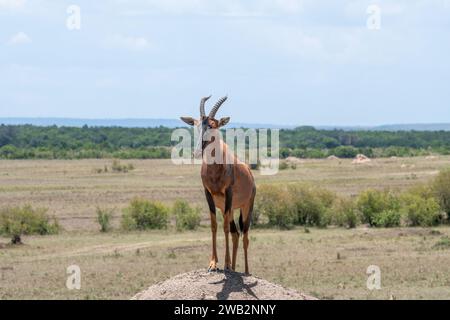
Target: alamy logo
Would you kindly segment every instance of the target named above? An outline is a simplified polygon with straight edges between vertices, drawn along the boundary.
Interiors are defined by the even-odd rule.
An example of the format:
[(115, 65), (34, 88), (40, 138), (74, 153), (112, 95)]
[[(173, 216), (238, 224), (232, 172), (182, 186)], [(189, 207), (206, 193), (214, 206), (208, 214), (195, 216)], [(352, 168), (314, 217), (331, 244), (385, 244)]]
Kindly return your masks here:
[(72, 265), (68, 267), (67, 268), (66, 273), (69, 274), (69, 275), (66, 281), (66, 287), (70, 290), (80, 290), (81, 286), (81, 270), (79, 266), (77, 265)]
[(381, 288), (381, 271), (379, 266), (373, 265), (369, 265), (365, 273), (369, 275), (369, 276), (367, 280), (367, 288), (370, 290), (380, 290)]
[(380, 30), (381, 28), (381, 8), (377, 5), (368, 5), (366, 12), (369, 16), (367, 19), (366, 24), (368, 29), (371, 30)]
[(67, 14), (69, 14), (69, 15), (66, 21), (66, 25), (67, 29), (71, 31), (76, 30), (80, 30), (81, 28), (81, 9), (79, 6), (75, 5), (70, 5), (67, 9)]
[(272, 130), (262, 129), (257, 130), (253, 129), (227, 129), (225, 132), (225, 140), (220, 129), (212, 129), (202, 132), (194, 129), (194, 134), (192, 138), (191, 130), (180, 128), (172, 131), (171, 142), (179, 142), (172, 148), (171, 158), (173, 163), (177, 165), (186, 164), (199, 164), (203, 163), (212, 164), (234, 164), (237, 159), (250, 165), (254, 165), (258, 167), (262, 175), (273, 175), (278, 173), (279, 163), (279, 130), (275, 129)]

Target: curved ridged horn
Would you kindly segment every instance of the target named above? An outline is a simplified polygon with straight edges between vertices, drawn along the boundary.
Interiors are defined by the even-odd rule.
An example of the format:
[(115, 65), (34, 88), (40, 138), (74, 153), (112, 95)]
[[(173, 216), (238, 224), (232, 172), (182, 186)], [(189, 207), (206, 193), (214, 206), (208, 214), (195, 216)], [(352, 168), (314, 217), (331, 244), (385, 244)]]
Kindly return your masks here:
[(201, 117), (206, 116), (205, 109), (205, 104), (207, 100), (212, 96), (210, 95), (211, 96), (204, 97), (201, 99), (200, 106), (200, 115)]
[(214, 118), (218, 110), (221, 106), (227, 99), (227, 96), (223, 96), (225, 97), (220, 98), (211, 110), (209, 116), (209, 118)]

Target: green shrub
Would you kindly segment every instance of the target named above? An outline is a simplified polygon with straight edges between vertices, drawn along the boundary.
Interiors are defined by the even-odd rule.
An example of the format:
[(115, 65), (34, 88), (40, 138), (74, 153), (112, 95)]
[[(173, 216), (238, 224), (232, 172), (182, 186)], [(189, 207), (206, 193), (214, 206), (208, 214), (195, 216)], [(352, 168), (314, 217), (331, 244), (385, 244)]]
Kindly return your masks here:
[(314, 149), (308, 148), (305, 153), (305, 158), (323, 159), (323, 158), (327, 157), (328, 153), (326, 150), (317, 149), (313, 148)]
[(361, 218), (360, 213), (357, 209), (355, 203), (352, 199), (342, 198), (335, 201), (332, 212), (333, 212), (332, 219), (332, 223), (338, 226), (350, 228), (354, 228), (361, 222)]
[(60, 227), (56, 219), (50, 222), (50, 218), (47, 214), (47, 209), (41, 208), (34, 209), (29, 204), (22, 207), (14, 207), (2, 209), (0, 212), (0, 234), (11, 237), (11, 243), (16, 244), (21, 243), (21, 235), (28, 235), (37, 234), (42, 235), (55, 234), (59, 232)]
[(330, 213), (330, 209), (335, 199), (334, 193), (323, 189), (314, 189), (311, 187), (298, 184), (293, 184), (288, 186), (288, 194), (289, 198), (292, 202), (296, 217), (295, 223), (301, 225), (306, 225), (324, 227), (330, 223), (331, 218)]
[(178, 231), (185, 230), (193, 230), (197, 229), (200, 225), (201, 217), (200, 212), (200, 208), (192, 208), (189, 203), (183, 200), (177, 200), (174, 204), (172, 208), (172, 212), (176, 219), (176, 227)]
[(354, 158), (358, 154), (358, 150), (355, 148), (351, 146), (340, 146), (336, 148), (335, 148), (333, 152), (334, 155), (340, 158)]
[(315, 192), (315, 196), (319, 199), (326, 208), (331, 208), (336, 200), (337, 198), (336, 194), (335, 193), (331, 191), (326, 189), (317, 188), (313, 190)]
[(383, 211), (376, 214), (373, 220), (373, 226), (378, 227), (395, 227), (400, 226), (402, 216), (399, 210), (393, 209), (388, 209)]
[(257, 223), (261, 215), (267, 217), (269, 225), (278, 227), (284, 229), (288, 229), (292, 227), (296, 217), (292, 202), (285, 188), (281, 186), (271, 185), (260, 185), (258, 189), (255, 201), (254, 214)]
[(413, 226), (421, 226), (423, 227), (434, 226), (440, 223), (441, 219), (441, 210), (438, 201), (433, 197), (422, 197), (416, 194), (412, 193), (405, 193), (402, 197), (402, 205), (406, 220), (408, 225)]
[(447, 215), (447, 218), (450, 222), (450, 169), (448, 169), (440, 172), (433, 182), (432, 187), (435, 195), (439, 202), (442, 209)]
[(360, 223), (366, 223), (374, 227), (396, 227), (405, 224), (411, 226), (433, 226), (439, 224), (443, 219), (443, 214), (436, 193), (437, 187), (435, 182), (432, 186), (428, 184), (418, 185), (403, 193), (398, 195), (388, 190), (381, 191), (370, 189), (362, 192), (355, 201), (351, 199), (339, 198), (331, 191), (301, 184), (291, 184), (286, 186), (268, 185), (259, 186), (252, 221), (256, 225), (266, 217), (269, 226), (275, 226), (283, 228), (289, 228), (295, 225), (325, 227), (330, 224), (351, 228), (355, 227)]
[(382, 191), (370, 189), (361, 193), (358, 198), (357, 202), (357, 206), (361, 213), (365, 223), (368, 223), (372, 226), (380, 226), (380, 221), (382, 221), (389, 216), (391, 211), (400, 211), (400, 201), (396, 195), (389, 191)]
[(419, 184), (410, 188), (405, 194), (414, 195), (426, 199), (435, 197), (434, 191), (431, 185), (429, 184)]
[(135, 229), (139, 230), (154, 229), (162, 229), (167, 227), (168, 221), (168, 209), (162, 203), (158, 202), (153, 202), (139, 198), (135, 198), (130, 203), (129, 207), (125, 208), (122, 218), (122, 227), (127, 230), (131, 230)]
[(107, 232), (111, 230), (111, 220), (113, 216), (113, 210), (111, 209), (105, 209), (97, 208), (96, 213), (97, 211), (97, 222), (99, 223), (101, 232)]

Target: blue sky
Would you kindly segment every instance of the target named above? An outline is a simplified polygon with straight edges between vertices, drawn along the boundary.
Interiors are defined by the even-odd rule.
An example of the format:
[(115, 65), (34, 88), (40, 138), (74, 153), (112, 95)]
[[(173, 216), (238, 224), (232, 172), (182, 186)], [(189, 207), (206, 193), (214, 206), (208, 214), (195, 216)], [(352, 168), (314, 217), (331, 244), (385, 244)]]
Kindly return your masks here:
[[(158, 118), (177, 118), (181, 115), (198, 115), (198, 104), (202, 96), (212, 94), (215, 99), (228, 93), (229, 99), (221, 110), (221, 116), (231, 116), (234, 122), (327, 125), (370, 125), (390, 123), (450, 122), (450, 0), (408, 0), (386, 1), (344, 0), (340, 1), (324, 0), (183, 0), (104, 0), (100, 1), (0, 0), (0, 117)], [(68, 5), (79, 5), (81, 12), (81, 29), (70, 31), (66, 26)], [(380, 30), (367, 29), (367, 7), (375, 3), (381, 10)]]

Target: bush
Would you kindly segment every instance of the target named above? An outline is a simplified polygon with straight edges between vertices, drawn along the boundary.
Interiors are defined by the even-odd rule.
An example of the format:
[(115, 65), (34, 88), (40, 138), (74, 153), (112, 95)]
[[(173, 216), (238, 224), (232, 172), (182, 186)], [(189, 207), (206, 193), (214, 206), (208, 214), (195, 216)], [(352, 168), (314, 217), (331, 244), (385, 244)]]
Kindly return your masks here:
[(122, 218), (122, 227), (127, 230), (131, 230), (162, 229), (166, 228), (168, 223), (168, 209), (162, 203), (158, 202), (153, 202), (143, 199), (135, 198), (130, 203), (129, 207), (125, 208)]
[(358, 150), (355, 148), (351, 146), (340, 146), (336, 148), (335, 148), (333, 152), (334, 155), (340, 158), (354, 158), (358, 154)]
[(305, 153), (305, 157), (307, 158), (322, 159), (326, 157), (327, 157), (328, 154), (327, 151), (319, 149), (312, 149), (308, 148)]
[(324, 227), (330, 223), (330, 209), (336, 197), (333, 193), (327, 190), (321, 189), (314, 190), (313, 188), (307, 186), (296, 184), (288, 185), (288, 195), (292, 202), (296, 217), (295, 223), (301, 225), (306, 225)]
[(47, 209), (41, 208), (35, 209), (28, 205), (21, 207), (14, 207), (2, 209), (0, 212), (0, 234), (11, 237), (11, 241), (13, 244), (17, 244), (21, 243), (21, 235), (28, 235), (37, 234), (42, 235), (55, 234), (59, 232), (60, 227), (56, 219), (51, 224), (50, 218), (47, 214)]
[(361, 193), (358, 198), (357, 202), (357, 206), (361, 213), (364, 221), (372, 226), (381, 226), (390, 219), (387, 217), (392, 215), (392, 211), (400, 211), (400, 203), (398, 197), (389, 191), (381, 191), (370, 189)]
[(99, 223), (101, 232), (107, 232), (111, 230), (111, 224), (110, 226), (111, 219), (113, 216), (113, 210), (111, 209), (105, 209), (97, 208), (97, 222)]
[[(351, 228), (355, 227), (362, 222), (374, 227), (396, 227), (405, 224), (411, 226), (420, 226), (424, 227), (438, 225), (443, 219), (443, 215), (436, 193), (441, 195), (441, 202), (445, 191), (445, 182), (441, 180), (439, 185), (435, 182), (432, 186), (428, 184), (418, 185), (403, 193), (398, 195), (388, 190), (382, 191), (370, 189), (362, 192), (355, 201), (351, 199), (339, 198), (332, 191), (299, 184), (291, 184), (287, 186), (267, 185), (259, 186), (252, 220), (253, 224), (260, 224), (261, 218), (267, 218), (268, 225), (287, 229), (295, 225), (325, 227), (330, 224)], [(436, 190), (442, 190), (439, 194)]]
[(341, 198), (337, 200), (334, 204), (332, 212), (333, 212), (332, 218), (331, 222), (335, 225), (343, 227), (351, 228), (355, 228), (361, 221), (360, 211), (359, 213), (354, 202), (352, 199)]
[(329, 190), (325, 189), (314, 189), (315, 195), (322, 203), (326, 208), (331, 208), (336, 200), (337, 198), (336, 194), (333, 192)]
[(412, 195), (427, 199), (430, 198), (434, 198), (435, 196), (433, 188), (429, 185), (431, 184), (418, 184), (408, 190), (405, 194), (406, 195)]
[(200, 208), (192, 208), (189, 203), (183, 200), (178, 200), (173, 204), (172, 212), (176, 219), (176, 227), (178, 231), (185, 230), (195, 230), (200, 226), (201, 216), (200, 212)]
[(441, 210), (438, 201), (433, 197), (425, 197), (412, 193), (407, 193), (402, 196), (403, 207), (403, 211), (408, 225), (413, 226), (421, 226), (423, 227), (434, 226), (440, 223), (441, 219)]
[(433, 182), (432, 187), (435, 195), (438, 200), (440, 205), (442, 209), (447, 214), (447, 218), (450, 222), (450, 169), (447, 169), (440, 172)]
[(376, 214), (373, 220), (373, 226), (378, 227), (395, 227), (400, 226), (401, 222), (401, 218), (402, 216), (399, 210), (393, 209), (388, 209), (383, 211)]
[(134, 170), (134, 165), (132, 164), (122, 165), (120, 161), (118, 160), (113, 160), (113, 162), (111, 168), (113, 172), (121, 172), (126, 173), (129, 171)]
[(288, 229), (292, 227), (296, 218), (294, 209), (290, 198), (284, 187), (272, 185), (262, 185), (258, 187), (253, 216), (253, 222), (258, 222), (260, 216), (264, 216), (267, 217), (269, 225), (278, 227), (284, 229)]

